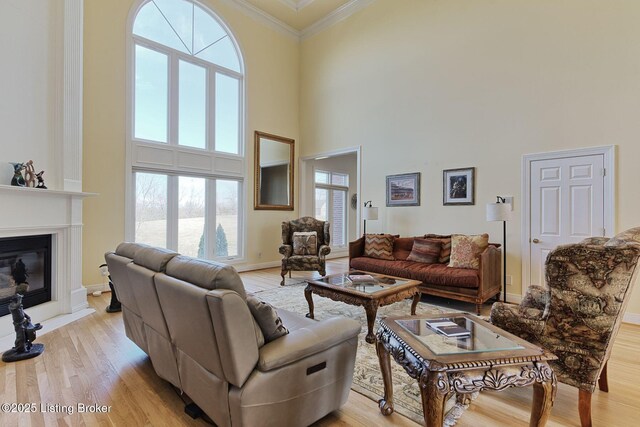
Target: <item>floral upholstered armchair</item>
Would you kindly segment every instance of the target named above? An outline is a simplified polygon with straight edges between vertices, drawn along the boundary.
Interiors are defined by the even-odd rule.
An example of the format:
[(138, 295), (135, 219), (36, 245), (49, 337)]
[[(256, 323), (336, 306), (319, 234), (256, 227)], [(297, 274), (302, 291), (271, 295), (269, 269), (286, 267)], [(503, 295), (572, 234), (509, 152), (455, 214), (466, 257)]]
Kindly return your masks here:
[(494, 303), (491, 312), (491, 322), (496, 325), (554, 353), (559, 359), (551, 364), (559, 381), (579, 388), (579, 411), (582, 426), (591, 426), (591, 396), (598, 384), (601, 391), (608, 391), (606, 369), (613, 342), (619, 328), (632, 287), (638, 275), (638, 263), (640, 255), (640, 227), (622, 232), (611, 239), (599, 237), (585, 239), (581, 243), (559, 246), (548, 254), (545, 267), (548, 289), (540, 286), (531, 286), (520, 305)]
[(295, 220), (282, 222), (282, 244), (278, 250), (283, 256), (281, 274), (282, 280), (280, 285), (284, 286), (285, 280), (285, 276), (287, 272), (291, 275), (291, 271), (318, 271), (322, 276), (326, 275), (325, 264), (325, 258), (330, 252), (330, 223), (325, 221), (321, 221), (311, 217), (305, 217)]

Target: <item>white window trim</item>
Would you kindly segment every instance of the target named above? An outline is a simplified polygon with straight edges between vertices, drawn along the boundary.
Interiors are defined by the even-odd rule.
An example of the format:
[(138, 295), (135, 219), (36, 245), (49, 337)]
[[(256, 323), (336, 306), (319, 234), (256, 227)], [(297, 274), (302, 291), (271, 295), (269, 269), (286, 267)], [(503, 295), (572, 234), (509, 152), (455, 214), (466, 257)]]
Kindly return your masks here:
[(327, 171), (323, 169), (316, 169), (315, 167), (313, 171), (314, 183), (313, 211), (315, 217), (316, 207), (315, 189), (324, 189), (329, 190), (329, 195), (327, 201), (327, 221), (331, 222), (328, 213), (333, 211), (333, 199), (331, 195), (332, 190), (345, 191), (345, 208), (343, 211), (343, 222), (344, 226), (343, 231), (343, 237), (344, 245), (329, 245), (333, 248), (348, 248), (349, 224), (348, 212), (349, 204), (348, 196), (349, 194), (349, 186), (338, 185), (334, 184), (316, 183), (315, 180), (315, 173), (318, 172), (329, 173), (329, 181), (330, 183), (332, 174), (337, 174), (346, 175), (349, 180), (351, 179), (348, 173), (335, 171)]
[[(245, 225), (247, 220), (246, 203), (246, 179), (248, 172), (246, 157), (246, 101), (244, 59), (239, 45), (228, 25), (214, 12), (207, 6), (197, 1), (193, 2), (211, 15), (226, 32), (234, 46), (240, 63), (240, 73), (171, 48), (140, 36), (133, 34), (133, 25), (138, 12), (149, 0), (137, 0), (130, 10), (127, 23), (126, 46), (126, 78), (125, 197), (125, 241), (135, 241), (135, 200), (136, 194), (134, 177), (136, 172), (147, 172), (168, 175), (167, 192), (168, 203), (167, 224), (173, 210), (177, 220), (177, 204), (174, 208), (169, 204), (171, 195), (169, 188), (173, 177), (177, 196), (178, 176), (194, 176), (211, 179), (234, 180), (238, 181), (238, 256), (211, 258), (212, 245), (208, 245), (207, 258), (234, 264), (244, 262), (246, 257), (246, 238)], [(171, 85), (172, 73), (172, 63), (177, 67), (179, 58), (208, 69), (207, 89), (214, 82), (216, 73), (224, 74), (239, 80), (238, 145), (238, 154), (213, 151), (210, 146), (215, 143), (214, 128), (207, 123), (207, 149), (177, 145), (177, 138), (171, 138), (171, 132), (177, 133), (177, 112), (172, 115), (176, 117), (175, 123), (171, 123), (171, 111), (169, 107), (172, 97), (171, 91), (177, 92), (177, 84)], [(169, 70), (168, 81), (169, 86), (168, 115), (168, 137), (166, 143), (134, 138), (135, 48), (136, 44), (167, 54)], [(135, 155), (134, 150), (147, 149), (154, 151), (167, 151), (167, 147), (171, 150), (174, 160), (182, 155), (208, 156), (213, 169), (207, 171), (182, 166), (176, 160), (171, 167), (166, 167), (134, 161)], [(205, 215), (215, 221), (207, 221), (206, 239), (210, 235), (215, 235), (216, 221), (215, 204), (208, 200), (215, 200), (215, 185), (210, 185), (211, 181), (207, 181)], [(207, 110), (207, 117), (214, 117), (215, 91), (208, 95)], [(177, 226), (167, 226), (167, 245), (170, 246), (170, 236), (177, 235), (178, 231)], [(218, 169), (215, 164), (223, 164)], [(173, 99), (177, 99), (174, 92)]]

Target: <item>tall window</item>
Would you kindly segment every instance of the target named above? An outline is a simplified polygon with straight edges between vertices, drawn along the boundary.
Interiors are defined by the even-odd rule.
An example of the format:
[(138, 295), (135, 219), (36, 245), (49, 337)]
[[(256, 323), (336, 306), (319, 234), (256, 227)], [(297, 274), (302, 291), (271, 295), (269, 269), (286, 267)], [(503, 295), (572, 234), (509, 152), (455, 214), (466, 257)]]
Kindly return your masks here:
[(242, 257), (242, 225), (244, 177), (243, 120), (243, 77), (241, 56), (229, 30), (213, 13), (191, 0), (149, 0), (139, 7), (132, 28), (130, 112), (131, 124), (129, 131), (129, 161), (132, 191), (129, 214), (128, 234), (136, 241), (169, 248), (186, 255), (214, 259), (231, 259)]
[(347, 225), (348, 221), (347, 196), (349, 188), (349, 175), (340, 173), (319, 170), (315, 170), (315, 217), (320, 220), (329, 221), (331, 225), (331, 246), (336, 247), (346, 247), (347, 241)]

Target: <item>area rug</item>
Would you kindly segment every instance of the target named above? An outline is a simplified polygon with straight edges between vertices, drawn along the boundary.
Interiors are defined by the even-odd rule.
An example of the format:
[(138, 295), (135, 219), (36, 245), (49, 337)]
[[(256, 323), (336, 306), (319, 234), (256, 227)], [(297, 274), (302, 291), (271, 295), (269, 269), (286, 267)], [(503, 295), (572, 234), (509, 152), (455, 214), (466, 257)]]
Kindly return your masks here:
[[(363, 325), (359, 338), (352, 389), (357, 392), (364, 395), (372, 400), (372, 409), (377, 410), (377, 401), (384, 396), (384, 388), (375, 347), (365, 341), (367, 329), (365, 312), (363, 307), (349, 305), (313, 295), (315, 319), (321, 320), (336, 316), (345, 316), (359, 321)], [(392, 369), (394, 404), (395, 411), (421, 424), (424, 422), (420, 393), (417, 381), (408, 376), (402, 367), (392, 361)], [(308, 305), (304, 295), (305, 283), (257, 292), (254, 296), (278, 308), (282, 308), (300, 315), (308, 314)], [(380, 308), (378, 312), (374, 332), (379, 328), (379, 319), (384, 317), (406, 315), (410, 314), (411, 299)], [(468, 405), (457, 404), (452, 397), (447, 407), (445, 426), (454, 425), (464, 410)], [(434, 314), (457, 311), (449, 308), (444, 308), (421, 302), (416, 309), (417, 314)]]

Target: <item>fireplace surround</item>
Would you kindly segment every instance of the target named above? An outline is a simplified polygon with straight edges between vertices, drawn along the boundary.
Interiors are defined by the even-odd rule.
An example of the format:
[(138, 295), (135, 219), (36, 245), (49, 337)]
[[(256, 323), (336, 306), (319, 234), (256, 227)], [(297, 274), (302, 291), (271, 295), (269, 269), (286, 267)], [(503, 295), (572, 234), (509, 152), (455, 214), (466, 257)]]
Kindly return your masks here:
[(0, 238), (0, 317), (9, 313), (9, 304), (12, 297), (17, 293), (24, 295), (22, 301), (24, 309), (51, 301), (51, 234), (45, 235), (23, 236), (7, 238)]

